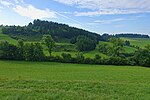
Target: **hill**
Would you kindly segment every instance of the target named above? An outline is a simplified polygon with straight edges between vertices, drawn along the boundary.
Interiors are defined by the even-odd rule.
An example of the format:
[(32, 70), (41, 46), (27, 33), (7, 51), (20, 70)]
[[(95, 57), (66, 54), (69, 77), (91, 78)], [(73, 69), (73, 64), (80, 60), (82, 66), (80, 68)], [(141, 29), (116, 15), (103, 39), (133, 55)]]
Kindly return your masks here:
[(26, 26), (20, 27), (22, 26), (5, 26), (2, 31), (3, 31), (3, 33), (8, 35), (11, 36), (11, 37), (16, 39), (21, 38), (25, 40), (36, 41), (39, 40), (37, 41), (41, 40), (42, 36), (46, 34), (51, 34), (51, 35), (54, 39), (55, 41), (60, 42), (65, 40), (66, 41), (68, 40), (69, 42), (72, 38), (73, 39), (80, 35), (84, 35), (92, 39), (95, 39), (99, 41), (100, 40), (102, 40), (102, 37), (98, 34), (94, 33), (81, 29), (80, 29), (73, 27), (68, 26), (68, 25), (56, 23), (56, 22), (43, 21), (39, 20), (34, 20), (33, 23), (30, 23)]
[(132, 38), (150, 38), (148, 35), (138, 34), (129, 33), (125, 33), (123, 34), (117, 34), (114, 36), (119, 37)]
[[(82, 35), (86, 35), (87, 37), (95, 39), (96, 38), (102, 45), (102, 43), (106, 43), (110, 45), (111, 46), (112, 44), (107, 40), (112, 37), (116, 38), (118, 36), (106, 34), (101, 35), (101, 36), (95, 33), (90, 32), (80, 29), (72, 27), (69, 27), (68, 25), (45, 21), (38, 20), (34, 20), (33, 23), (29, 23), (29, 25), (21, 27), (22, 26), (8, 26), (0, 27), (0, 41), (7, 41), (11, 43), (12, 44), (17, 44), (17, 40), (20, 38), (25, 40), (27, 41), (23, 41), (26, 43), (41, 42), (42, 35), (47, 34), (51, 34), (57, 43), (55, 48), (53, 51), (53, 56), (61, 56), (62, 53), (66, 53), (70, 54), (74, 57), (75, 57), (78, 51), (77, 52), (76, 46), (75, 44), (71, 44), (70, 41), (74, 40), (77, 36)], [(133, 53), (137, 50), (136, 46), (143, 48), (148, 44), (150, 44), (150, 39), (145, 37), (144, 35), (135, 35), (131, 34), (134, 36), (143, 36), (143, 38), (129, 38), (121, 37), (125, 42), (126, 40), (130, 42), (132, 46), (124, 46), (125, 53)], [(96, 54), (99, 54), (101, 57), (106, 58), (110, 57), (105, 54), (99, 52), (98, 48), (96, 48), (97, 49), (90, 51), (86, 52), (82, 52), (86, 59), (87, 58), (94, 58)], [(44, 54), (48, 56), (49, 54), (45, 46), (44, 48)], [(97, 46), (98, 47), (98, 43)]]

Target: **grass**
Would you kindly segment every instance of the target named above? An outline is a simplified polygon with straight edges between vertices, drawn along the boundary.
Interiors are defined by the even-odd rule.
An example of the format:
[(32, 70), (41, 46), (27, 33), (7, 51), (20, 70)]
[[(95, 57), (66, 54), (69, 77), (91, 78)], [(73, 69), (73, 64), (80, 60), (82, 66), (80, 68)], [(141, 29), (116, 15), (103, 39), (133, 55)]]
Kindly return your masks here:
[(108, 58), (108, 56), (104, 54), (99, 52), (97, 48), (95, 48), (97, 49), (89, 52), (87, 52), (83, 53), (86, 58), (94, 58), (96, 54), (97, 54), (104, 58)]
[(138, 49), (132, 47), (126, 46), (124, 46), (124, 49), (126, 53), (132, 53)]
[(6, 34), (2, 34), (1, 29), (0, 27), (0, 41), (7, 41), (12, 44), (17, 44), (17, 40), (13, 39), (7, 35)]
[[(124, 46), (124, 49), (126, 53), (132, 53), (136, 51), (136, 48), (130, 47), (128, 46)], [(101, 41), (99, 42), (102, 43), (107, 44), (111, 46), (113, 44), (109, 42), (105, 42)], [(129, 41), (133, 41), (131, 38)], [(125, 38), (122, 39), (125, 40)], [(127, 38), (127, 40), (128, 40), (128, 39)]]
[[(108, 56), (102, 53), (99, 53), (98, 50), (92, 50), (94, 51), (87, 52), (83, 52), (84, 57), (87, 58), (94, 58), (96, 54), (97, 54), (104, 58), (108, 58)], [(55, 56), (61, 56), (62, 53), (71, 54), (72, 57), (76, 57), (76, 54), (79, 52), (69, 52), (61, 51), (57, 52), (56, 51), (52, 52), (52, 55)], [(43, 52), (46, 53), (44, 54), (48, 56), (49, 55), (48, 51)]]
[(0, 61), (0, 96), (1, 100), (33, 100), (37, 99), (44, 100), (81, 100), (112, 100), (116, 99), (121, 100), (150, 100), (150, 94), (150, 68), (127, 66), (117, 66), (95, 65), (73, 64), (52, 63), (46, 62), (28, 62), (6, 61)]
[(140, 38), (123, 38), (121, 39), (130, 41), (131, 45), (133, 45), (143, 48), (147, 45), (150, 44), (150, 39)]

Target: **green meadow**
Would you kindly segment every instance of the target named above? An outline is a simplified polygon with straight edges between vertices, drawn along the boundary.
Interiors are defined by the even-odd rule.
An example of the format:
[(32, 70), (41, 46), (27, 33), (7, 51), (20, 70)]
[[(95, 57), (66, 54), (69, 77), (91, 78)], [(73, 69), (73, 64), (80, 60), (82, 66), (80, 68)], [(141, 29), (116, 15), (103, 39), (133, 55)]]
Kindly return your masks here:
[(1, 33), (1, 27), (0, 29), (0, 41), (7, 41), (13, 44), (17, 44), (17, 40), (13, 39), (7, 35)]
[(142, 38), (123, 38), (121, 39), (130, 41), (131, 45), (133, 45), (143, 48), (147, 45), (150, 44), (150, 39)]
[(74, 64), (68, 64), (49, 62), (32, 62), (10, 61), (0, 61), (0, 99), (3, 100), (59, 100), (67, 100), (65, 99), (72, 100), (117, 100), (115, 99), (122, 100), (150, 100), (150, 94), (150, 69), (142, 67), (134, 66), (118, 66), (96, 65)]

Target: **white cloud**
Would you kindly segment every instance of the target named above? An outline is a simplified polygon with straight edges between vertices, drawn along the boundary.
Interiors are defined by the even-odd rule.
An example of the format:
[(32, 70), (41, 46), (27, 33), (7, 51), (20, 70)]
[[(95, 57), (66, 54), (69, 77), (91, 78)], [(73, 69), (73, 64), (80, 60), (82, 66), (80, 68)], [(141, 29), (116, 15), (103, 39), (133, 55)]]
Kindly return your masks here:
[(20, 3), (24, 3), (24, 1), (22, 0), (14, 0), (15, 2), (15, 3), (19, 4)]
[(36, 19), (49, 18), (57, 18), (57, 16), (56, 12), (49, 9), (43, 9), (45, 10), (39, 9), (37, 8), (32, 5), (24, 3), (24, 1), (22, 0), (0, 0), (0, 4), (4, 6), (5, 8), (6, 6), (8, 10), (9, 7), (9, 9), (13, 9), (14, 11), (22, 16), (24, 16), (32, 19)]
[(149, 11), (135, 10), (137, 9), (133, 10), (134, 9), (130, 10), (126, 10), (114, 9), (101, 9), (103, 10), (95, 11), (81, 12), (75, 12), (75, 15), (78, 16), (88, 16), (92, 17), (93, 16), (106, 15), (110, 15), (123, 14), (132, 14), (145, 13), (150, 13), (150, 9)]
[(0, 6), (0, 9), (2, 9), (4, 8)]
[[(70, 24), (73, 26), (78, 26), (79, 28), (79, 24), (82, 24), (76, 20), (73, 19), (67, 16), (63, 15), (64, 14), (71, 14), (71, 12), (61, 12), (59, 13), (55, 11), (48, 9), (39, 9), (30, 4), (27, 4), (23, 1), (25, 0), (10, 0), (12, 1), (8, 0), (0, 0), (0, 4), (1, 4), (8, 9), (8, 8), (11, 9), (17, 13), (22, 16), (27, 17), (31, 19), (45, 19), (54, 18), (58, 18), (60, 15), (62, 19), (63, 18), (64, 18), (69, 20), (75, 23), (77, 23), (76, 25), (74, 24)], [(1, 8), (0, 10), (1, 12)]]
[(95, 20), (94, 23), (97, 24), (109, 24), (122, 21), (132, 21), (137, 20), (141, 18), (144, 18), (146, 16), (142, 15), (138, 15), (136, 16), (125, 17), (119, 18), (109, 19), (107, 19), (103, 20), (105, 19), (101, 20)]
[(110, 23), (122, 21), (126, 20), (128, 19), (122, 18), (115, 18), (117, 19), (105, 20), (98, 20), (94, 21), (95, 23), (106, 24), (110, 24)]
[(4, 6), (9, 7), (13, 5), (14, 5), (14, 4), (6, 0), (4, 1), (5, 0), (0, 0), (0, 4), (2, 4)]
[(22, 16), (28, 17), (32, 19), (36, 19), (49, 18), (57, 18), (57, 16), (55, 12), (48, 9), (43, 10), (35, 8), (34, 6), (30, 5), (26, 6), (28, 7), (24, 7), (22, 6), (18, 5), (14, 8), (13, 9), (13, 10)]
[(144, 13), (149, 13), (150, 11), (150, 0), (53, 0), (67, 5), (75, 6), (79, 8), (85, 8), (90, 10), (91, 11), (83, 12), (76, 12), (75, 15), (78, 16), (91, 16), (102, 15), (106, 14), (104, 15), (113, 14), (127, 14)]

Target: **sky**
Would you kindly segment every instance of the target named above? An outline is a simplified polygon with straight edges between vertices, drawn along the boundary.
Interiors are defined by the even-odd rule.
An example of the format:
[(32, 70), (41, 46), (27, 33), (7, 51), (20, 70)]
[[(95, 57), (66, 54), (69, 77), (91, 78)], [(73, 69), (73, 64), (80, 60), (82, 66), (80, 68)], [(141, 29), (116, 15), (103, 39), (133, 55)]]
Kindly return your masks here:
[(38, 19), (52, 21), (60, 23), (68, 24), (70, 26), (80, 28), (100, 34), (107, 33), (111, 34), (122, 33), (135, 33), (146, 34), (150, 35), (150, 0), (0, 0), (0, 25), (22, 25), (20, 26), (28, 25), (29, 22), (33, 22), (34, 19)]

